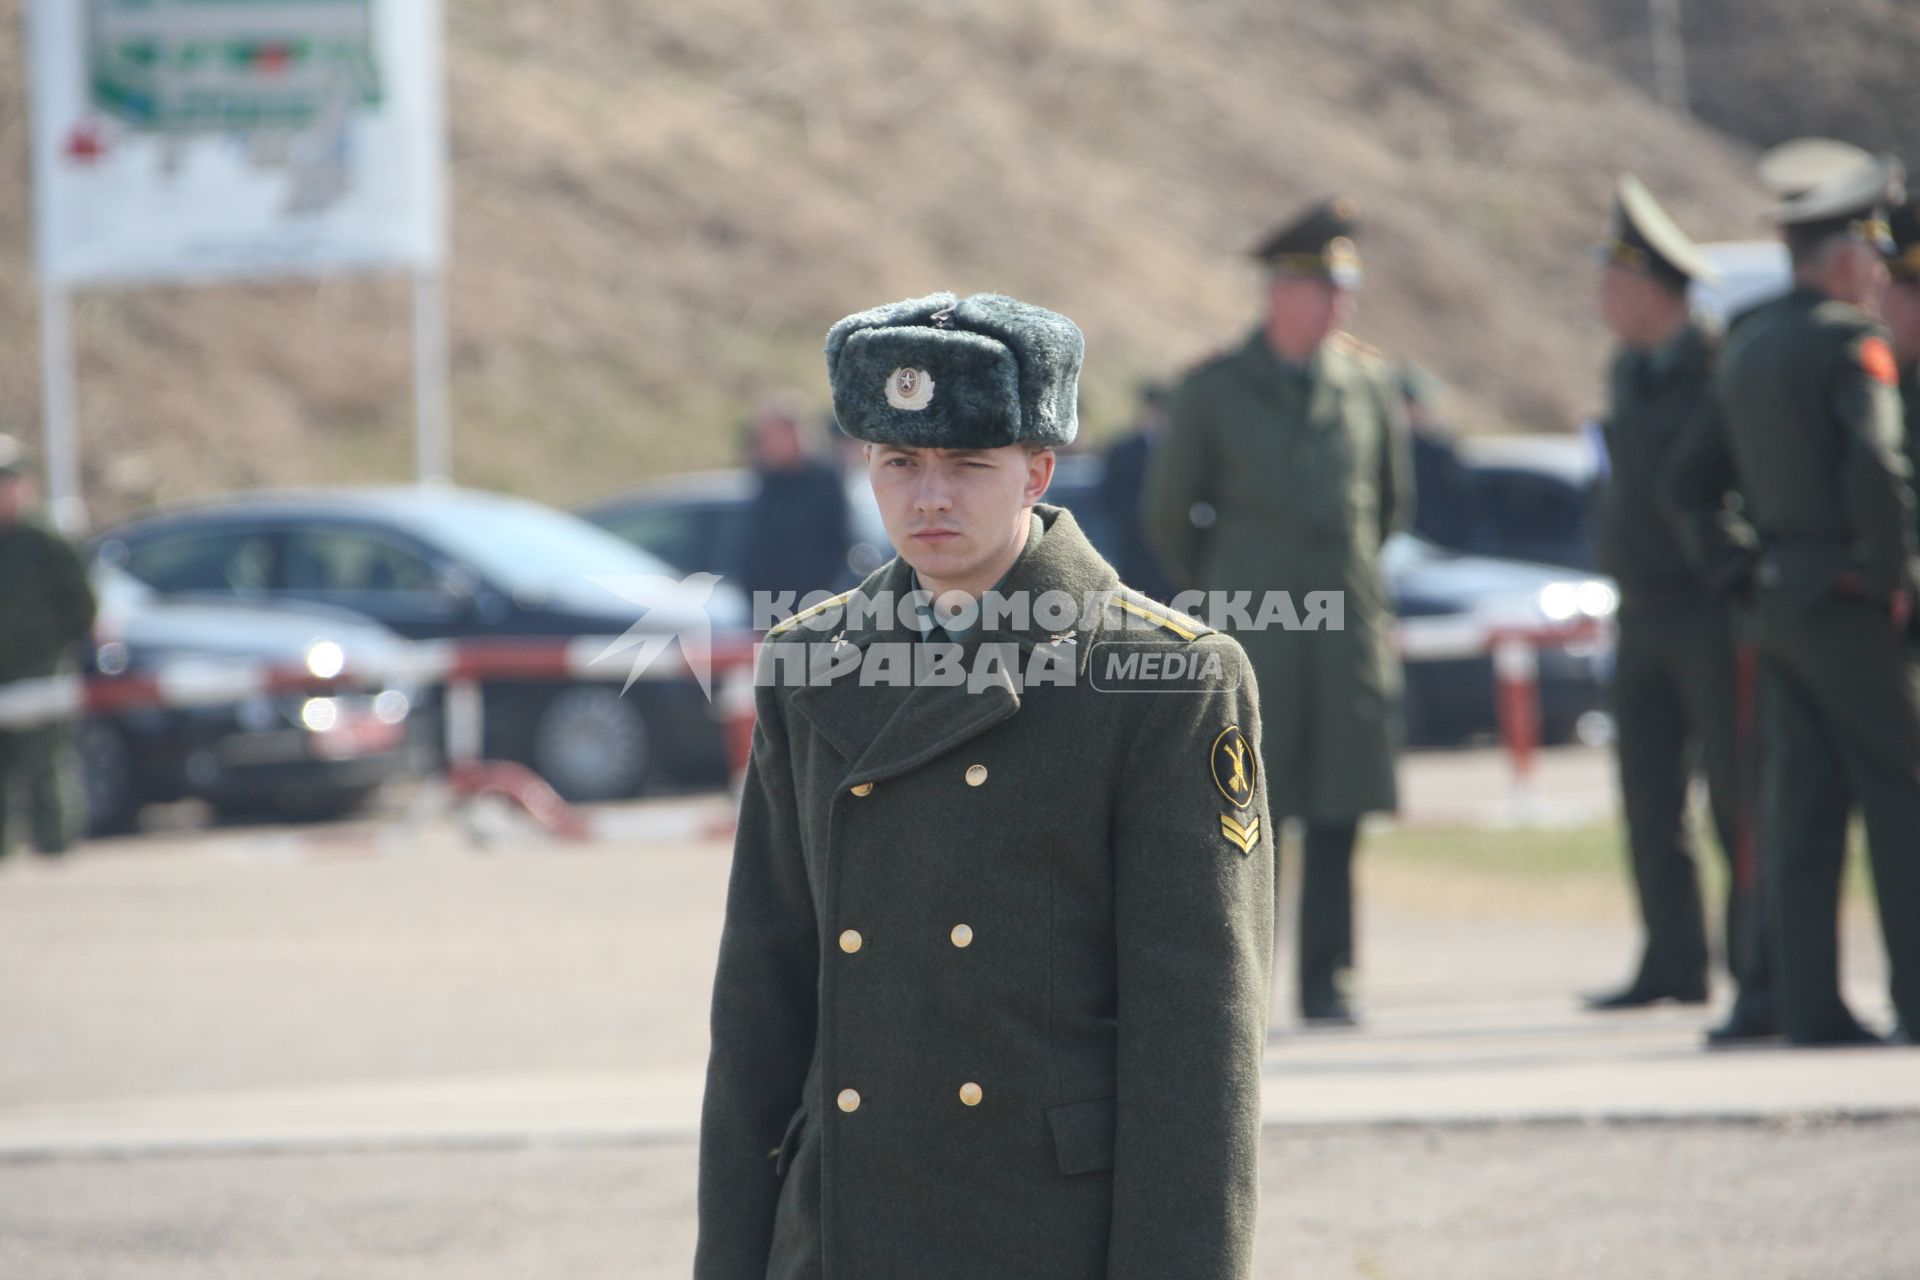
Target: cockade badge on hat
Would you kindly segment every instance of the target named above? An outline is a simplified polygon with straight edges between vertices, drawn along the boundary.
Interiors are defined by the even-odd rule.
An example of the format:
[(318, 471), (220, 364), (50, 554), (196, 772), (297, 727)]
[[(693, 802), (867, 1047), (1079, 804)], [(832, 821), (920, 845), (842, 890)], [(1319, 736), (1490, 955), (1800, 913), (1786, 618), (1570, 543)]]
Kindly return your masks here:
[(893, 408), (906, 411), (922, 411), (931, 403), (934, 390), (934, 381), (927, 370), (903, 367), (894, 369), (887, 379), (886, 388), (886, 400)]

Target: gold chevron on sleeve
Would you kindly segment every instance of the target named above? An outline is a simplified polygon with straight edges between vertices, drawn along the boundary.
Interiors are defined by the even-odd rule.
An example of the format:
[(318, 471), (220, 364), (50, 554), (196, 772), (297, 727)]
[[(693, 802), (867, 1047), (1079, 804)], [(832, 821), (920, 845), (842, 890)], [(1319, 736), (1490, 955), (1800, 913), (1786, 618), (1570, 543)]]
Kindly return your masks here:
[(1252, 816), (1243, 824), (1235, 819), (1231, 814), (1221, 814), (1221, 830), (1226, 839), (1237, 847), (1245, 854), (1249, 854), (1260, 838), (1260, 818), (1256, 815)]

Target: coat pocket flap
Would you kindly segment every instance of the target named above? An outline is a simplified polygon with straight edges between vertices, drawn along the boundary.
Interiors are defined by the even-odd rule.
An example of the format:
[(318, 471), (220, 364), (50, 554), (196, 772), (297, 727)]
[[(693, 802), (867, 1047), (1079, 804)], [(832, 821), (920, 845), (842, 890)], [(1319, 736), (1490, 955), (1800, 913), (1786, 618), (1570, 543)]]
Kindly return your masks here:
[(1110, 1097), (1052, 1106), (1045, 1112), (1053, 1137), (1059, 1169), (1063, 1174), (1074, 1175), (1113, 1168), (1116, 1123), (1115, 1100)]
[(797, 1151), (806, 1120), (806, 1110), (802, 1108), (794, 1113), (788, 1123), (780, 1145), (775, 1156), (775, 1177), (783, 1177), (790, 1166)]

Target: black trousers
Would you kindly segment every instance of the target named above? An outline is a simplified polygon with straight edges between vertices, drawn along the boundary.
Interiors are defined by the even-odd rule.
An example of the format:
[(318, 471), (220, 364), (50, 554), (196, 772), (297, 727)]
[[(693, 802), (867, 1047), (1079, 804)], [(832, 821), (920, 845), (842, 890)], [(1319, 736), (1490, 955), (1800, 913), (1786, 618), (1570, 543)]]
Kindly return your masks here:
[(1754, 695), (1749, 664), (1745, 689), (1730, 617), (1719, 604), (1702, 598), (1622, 606), (1611, 699), (1617, 728), (1616, 750), (1634, 886), (1645, 940), (1634, 984), (1669, 990), (1706, 989), (1710, 947), (1687, 798), (1695, 771), (1705, 773), (1714, 836), (1727, 866), (1729, 887), (1723, 918), (1726, 964), (1745, 999), (1764, 992), (1767, 984), (1762, 915), (1757, 908), (1754, 796), (1758, 767), (1754, 747)]
[(1357, 821), (1306, 824), (1304, 832), (1298, 937), (1298, 988), (1301, 1013), (1311, 1017), (1339, 1001), (1345, 976), (1354, 964), (1352, 867), (1357, 838)]
[(1864, 601), (1841, 599), (1806, 610), (1763, 609), (1762, 683), (1764, 692), (1766, 760), (1763, 788), (1762, 864), (1769, 914), (1776, 1004), (1783, 1028), (1793, 1040), (1847, 1039), (1858, 1026), (1839, 993), (1838, 922), (1849, 810), (1856, 802), (1864, 817), (1894, 1006), (1909, 1027), (1920, 1025), (1920, 686), (1911, 649), (1892, 630), (1884, 611)]

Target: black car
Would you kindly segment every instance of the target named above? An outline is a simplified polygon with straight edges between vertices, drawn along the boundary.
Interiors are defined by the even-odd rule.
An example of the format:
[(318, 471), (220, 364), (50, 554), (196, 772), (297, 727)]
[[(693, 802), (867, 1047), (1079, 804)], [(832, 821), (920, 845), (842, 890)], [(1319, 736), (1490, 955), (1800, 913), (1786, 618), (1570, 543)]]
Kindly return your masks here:
[(1569, 435), (1470, 437), (1457, 446), (1466, 493), (1464, 535), (1447, 543), (1451, 549), (1476, 555), (1554, 565), (1586, 572), (1596, 568), (1595, 520), (1604, 465), (1603, 455), (1593, 439)]
[[(164, 593), (215, 593), (247, 601), (296, 601), (352, 610), (412, 640), (487, 640), (619, 637), (628, 634), (726, 637), (745, 626), (745, 606), (729, 588), (679, 582), (682, 573), (582, 520), (523, 499), (448, 487), (257, 492), (140, 519), (95, 539), (95, 555)], [(723, 731), (700, 684), (685, 676), (640, 680), (624, 691), (620, 679), (494, 678), (484, 683), (484, 755), (526, 763), (569, 799), (592, 800), (630, 796), (651, 785), (718, 786), (728, 779)]]
[[(222, 599), (168, 599), (118, 571), (100, 568), (93, 574), (101, 606), (87, 665), (89, 675), (122, 693), (164, 672), (178, 692), (163, 705), (143, 696), (139, 704), (87, 716), (78, 736), (86, 788), (88, 829), (95, 835), (131, 830), (143, 805), (196, 796), (226, 815), (260, 815), (308, 819), (338, 815), (358, 806), (383, 783), (422, 765), (426, 743), (411, 712), (418, 692), (404, 675), (341, 687), (334, 679), (344, 672), (404, 673), (411, 664), (408, 643), (374, 623), (339, 611), (288, 605), (245, 605)], [(313, 686), (232, 696), (221, 691), (238, 667), (307, 672)]]
[[(1405, 533), (1390, 540), (1382, 561), (1401, 617), (1448, 620), (1468, 628), (1561, 626), (1584, 619), (1608, 624), (1617, 601), (1610, 583), (1554, 565), (1458, 553)], [(688, 571), (724, 572), (727, 561), (714, 553), (739, 534), (752, 477), (737, 470), (667, 478), (581, 508), (579, 513)], [(1406, 732), (1411, 745), (1453, 745), (1496, 729), (1493, 669), (1488, 656), (1430, 659), (1413, 656), (1406, 663)], [(1599, 740), (1611, 730), (1604, 712), (1604, 685), (1611, 666), (1611, 643), (1602, 636), (1547, 646), (1540, 658), (1541, 727), (1546, 741)], [(1113, 542), (1097, 500), (1103, 459), (1087, 452), (1061, 455), (1046, 501), (1071, 509), (1096, 547), (1106, 552)], [(848, 479), (853, 528), (872, 565), (891, 553), (871, 490), (863, 475)]]

